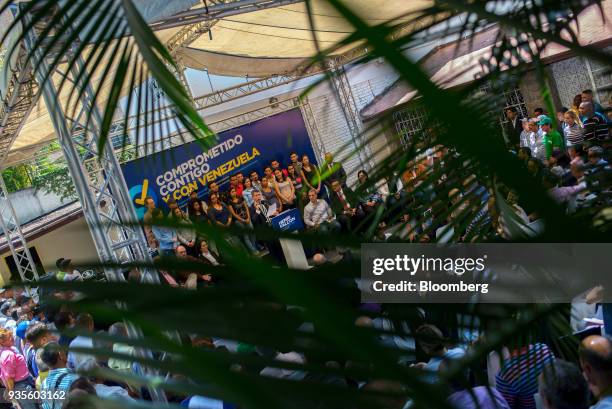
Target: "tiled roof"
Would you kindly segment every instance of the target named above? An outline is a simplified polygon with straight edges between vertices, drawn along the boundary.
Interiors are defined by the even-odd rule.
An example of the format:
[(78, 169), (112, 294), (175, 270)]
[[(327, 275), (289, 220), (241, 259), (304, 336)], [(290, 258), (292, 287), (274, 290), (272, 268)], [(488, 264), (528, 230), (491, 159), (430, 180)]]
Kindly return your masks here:
[[(435, 83), (445, 88), (451, 88), (473, 81), (483, 70), (478, 60), (491, 56), (491, 48), (495, 45), (500, 26), (494, 25), (461, 40), (454, 41), (435, 48), (420, 60), (420, 65)], [(578, 33), (578, 42), (584, 46), (604, 46), (612, 41), (612, 0), (604, 0), (601, 4), (601, 9), (596, 5), (588, 7), (578, 17), (579, 29), (574, 25), (573, 30)], [(365, 120), (370, 120), (410, 101), (418, 93), (409, 85), (399, 80), (361, 110), (361, 117)], [(547, 63), (566, 58), (572, 54), (569, 49), (557, 44), (552, 44), (545, 48), (541, 55), (542, 60)]]
[[(21, 228), (26, 240), (30, 241), (62, 226), (83, 216), (82, 207), (80, 202), (76, 201), (38, 218), (31, 221), (23, 225)], [(0, 238), (0, 254), (7, 252), (9, 250), (7, 241), (5, 236), (3, 234)]]

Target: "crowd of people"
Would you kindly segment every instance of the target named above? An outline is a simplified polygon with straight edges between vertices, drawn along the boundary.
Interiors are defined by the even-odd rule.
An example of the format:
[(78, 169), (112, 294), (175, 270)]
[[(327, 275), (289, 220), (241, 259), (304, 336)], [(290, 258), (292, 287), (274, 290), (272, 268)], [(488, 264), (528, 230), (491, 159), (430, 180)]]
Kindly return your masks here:
[[(540, 229), (538, 213), (526, 207), (516, 192), (478, 177), (475, 169), (454, 151), (434, 143), (429, 148), (421, 143), (417, 155), (390, 179), (371, 178), (366, 170), (359, 170), (352, 185), (344, 168), (329, 152), (321, 166), (311, 163), (309, 157), (292, 151), (286, 164), (273, 160), (260, 171), (232, 173), (226, 190), (211, 181), (205, 196), (194, 190), (184, 207), (169, 199), (166, 213), (147, 197), (143, 226), (152, 253), (162, 258), (174, 257), (202, 265), (197, 271), (159, 271), (169, 285), (191, 287), (216, 285), (212, 267), (223, 266), (225, 256), (204, 229), (194, 228), (199, 224), (228, 230), (222, 235), (230, 246), (240, 247), (257, 257), (269, 256), (282, 260), (282, 252), (273, 240), (256, 237), (254, 228), (270, 226), (273, 218), (290, 209), (298, 210), (306, 230), (321, 233), (348, 232), (359, 234), (373, 231), (372, 240), (382, 242), (398, 239), (411, 242), (467, 242), (517, 239), (519, 234), (512, 224), (521, 221), (518, 231), (530, 236)], [(386, 331), (405, 331), (406, 336), (383, 334), (376, 336), (382, 345), (406, 351), (400, 363), (424, 370), (430, 383), (453, 373), (447, 400), (456, 408), (571, 409), (612, 407), (612, 331), (605, 327), (603, 335), (590, 335), (581, 340), (576, 364), (559, 359), (560, 352), (540, 338), (521, 343), (510, 342), (499, 352), (491, 352), (483, 368), (455, 373), (456, 362), (472, 353), (472, 344), (481, 340), (463, 340), (451, 329), (425, 315), (416, 323), (396, 323), (384, 318), (385, 305), (360, 305), (360, 316), (354, 325)], [(42, 304), (43, 289), (30, 293), (14, 287), (0, 294), (0, 375), (7, 399), (16, 402), (21, 409), (69, 409), (77, 396), (86, 394), (123, 400), (149, 399), (148, 391), (92, 375), (99, 367), (129, 374), (140, 374), (138, 363), (70, 351), (75, 348), (103, 348), (128, 355), (135, 355), (134, 347), (120, 343), (102, 343), (84, 335), (70, 336), (70, 331), (127, 337), (128, 330), (124, 323), (98, 324), (89, 313), (74, 314), (68, 307)], [(551, 115), (537, 108), (529, 118), (521, 118), (517, 109), (510, 108), (505, 111), (508, 121), (504, 132), (509, 148), (546, 192), (569, 213), (608, 201), (611, 145), (607, 114), (594, 100), (588, 89), (574, 99), (572, 107)], [(348, 377), (333, 379), (335, 383), (371, 391), (395, 391), (399, 386), (388, 381), (352, 379)], [(225, 348), (234, 353), (244, 348), (263, 354), (258, 348), (222, 339), (192, 337), (186, 340), (196, 347)], [(176, 396), (170, 400), (191, 408), (229, 407), (233, 404), (201, 396)], [(69, 259), (58, 259), (55, 278), (62, 281), (80, 280), (84, 278)], [(307, 371), (262, 367), (260, 375), (288, 379), (309, 379)], [(601, 287), (587, 297), (607, 327), (612, 322), (601, 302)], [(276, 359), (301, 364), (309, 361), (301, 352), (273, 352)], [(519, 217), (510, 217), (500, 210), (500, 191), (506, 205)], [(409, 408), (411, 403), (401, 400), (389, 404), (391, 408)], [(29, 391), (48, 392), (36, 400), (26, 398)], [(138, 282), (138, 270), (131, 270), (127, 278)], [(317, 247), (307, 250), (312, 256), (326, 249)], [(62, 298), (67, 292), (59, 292), (53, 295)]]
[[(157, 208), (153, 199), (145, 198), (147, 209), (143, 221), (148, 242), (152, 250), (163, 256), (177, 255), (177, 249), (192, 257), (201, 258), (201, 242), (207, 240), (207, 247), (216, 247), (204, 234), (199, 234), (189, 225), (203, 223), (223, 228), (240, 227), (245, 234), (227, 234), (229, 241), (246, 249), (254, 255), (263, 256), (269, 253), (282, 260), (282, 253), (274, 243), (260, 241), (249, 230), (271, 224), (272, 218), (289, 209), (298, 208), (306, 231), (326, 233), (341, 232), (361, 233), (374, 223), (374, 241), (401, 240), (428, 242), (504, 240), (513, 238), (512, 219), (502, 213), (490, 180), (478, 179), (473, 168), (466, 165), (457, 153), (430, 140), (430, 148), (418, 141), (421, 149), (417, 156), (396, 172), (395, 179), (370, 177), (367, 170), (358, 170), (354, 183), (348, 183), (348, 175), (341, 163), (335, 161), (332, 153), (327, 153), (321, 166), (314, 165), (308, 156), (291, 151), (286, 164), (274, 159), (264, 166), (262, 173), (252, 170), (248, 175), (238, 172), (230, 176), (227, 188), (222, 190), (216, 181), (209, 183), (207, 192), (192, 191), (190, 199), (182, 208), (173, 198), (167, 202), (168, 214)], [(609, 184), (604, 183), (610, 176), (610, 142), (607, 114), (593, 99), (592, 91), (587, 90), (575, 97), (571, 109), (564, 108), (552, 116), (540, 108), (535, 109), (532, 116), (521, 118), (517, 109), (512, 107), (505, 111), (507, 122), (504, 132), (509, 147), (555, 201), (566, 208), (568, 213), (610, 201)], [(537, 212), (525, 207), (515, 191), (497, 186), (522, 223), (521, 229), (527, 236), (537, 234), (542, 228)], [(182, 227), (154, 226), (169, 218)], [(311, 256), (321, 249), (306, 249)]]
[[(448, 383), (448, 402), (456, 409), (604, 409), (612, 407), (612, 338), (600, 335), (588, 335), (581, 340), (578, 351), (579, 361), (574, 363), (558, 358), (557, 351), (534, 335), (517, 339), (506, 340), (504, 347), (491, 352), (476, 365), (456, 371), (460, 360), (476, 352), (481, 342), (486, 342), (486, 335), (467, 343), (428, 321), (421, 311), (415, 331), (409, 335), (407, 329), (416, 323), (403, 323), (399, 332), (394, 335), (382, 332), (376, 339), (384, 346), (402, 351), (400, 363), (422, 370), (425, 382), (434, 383), (453, 374)], [(98, 371), (103, 367), (126, 377), (143, 373), (138, 364), (128, 360), (104, 357), (86, 353), (87, 349), (97, 348), (131, 356), (136, 354), (134, 347), (118, 342), (103, 341), (86, 335), (96, 333), (126, 338), (128, 331), (124, 323), (118, 322), (107, 325), (96, 323), (89, 313), (74, 314), (67, 307), (40, 304), (37, 293), (26, 294), (23, 288), (13, 288), (2, 291), (0, 302), (0, 378), (4, 386), (4, 401), (16, 404), (18, 409), (71, 409), (84, 394), (125, 402), (151, 399), (147, 391), (126, 383), (101, 378)], [(308, 364), (308, 357), (296, 351), (275, 353), (235, 341), (197, 336), (184, 340), (199, 348), (220, 348), (232, 353), (250, 352), (297, 364)], [(370, 391), (391, 393), (403, 390), (401, 384), (393, 381), (354, 379), (349, 371), (345, 377), (335, 375), (324, 378), (330, 383)], [(169, 394), (169, 400), (188, 408), (236, 407), (231, 403), (207, 397)], [(362, 305), (359, 310), (364, 314), (356, 319), (355, 326), (393, 331), (396, 325), (382, 315), (372, 318), (368, 314), (384, 306)], [(320, 379), (304, 370), (265, 367), (258, 370), (261, 376), (295, 380)], [(392, 409), (411, 408), (411, 400), (384, 401)], [(330, 360), (326, 365), (337, 368), (341, 363)], [(11, 403), (0, 404), (10, 409)]]

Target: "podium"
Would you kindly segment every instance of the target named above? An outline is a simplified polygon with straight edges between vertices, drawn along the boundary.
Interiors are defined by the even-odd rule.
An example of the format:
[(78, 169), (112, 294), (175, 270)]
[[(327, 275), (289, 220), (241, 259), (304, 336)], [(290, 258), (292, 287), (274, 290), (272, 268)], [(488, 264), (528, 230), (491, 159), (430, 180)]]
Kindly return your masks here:
[[(293, 269), (306, 270), (310, 268), (301, 241), (293, 239), (284, 238), (280, 238), (279, 241), (288, 267)], [(272, 228), (279, 231), (286, 232), (296, 232), (303, 229), (304, 227), (299, 209), (290, 209), (283, 212), (271, 219)]]

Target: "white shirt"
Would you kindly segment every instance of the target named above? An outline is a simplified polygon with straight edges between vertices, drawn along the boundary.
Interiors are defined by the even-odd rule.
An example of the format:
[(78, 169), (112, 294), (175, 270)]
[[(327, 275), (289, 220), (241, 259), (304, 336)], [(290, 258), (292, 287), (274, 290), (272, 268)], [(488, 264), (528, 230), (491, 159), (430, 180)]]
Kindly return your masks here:
[[(92, 355), (80, 353), (70, 352), (69, 351), (67, 361), (67, 366), (72, 369), (75, 370), (79, 369), (84, 363), (90, 360), (94, 360), (95, 362), (95, 357)], [(90, 338), (82, 336), (78, 336), (72, 340), (69, 345), (69, 349), (76, 348), (86, 348), (93, 349), (93, 340)]]
[(95, 384), (94, 387), (96, 391), (97, 396), (106, 399), (121, 399), (133, 401), (133, 397), (130, 397), (127, 390), (119, 386), (109, 386), (102, 384)]

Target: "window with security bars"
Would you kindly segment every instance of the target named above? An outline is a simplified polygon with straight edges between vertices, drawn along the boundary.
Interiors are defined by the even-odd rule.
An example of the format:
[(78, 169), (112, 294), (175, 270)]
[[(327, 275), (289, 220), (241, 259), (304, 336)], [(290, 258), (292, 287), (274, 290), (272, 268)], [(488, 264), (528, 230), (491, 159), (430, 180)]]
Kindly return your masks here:
[(427, 111), (421, 106), (415, 106), (393, 113), (393, 121), (395, 125), (396, 131), (400, 138), (400, 141), (405, 150), (414, 141), (415, 136), (423, 132), (425, 128), (427, 119)]
[[(520, 117), (528, 117), (528, 112), (526, 104), (520, 88), (517, 87), (514, 87), (503, 90), (503, 99), (500, 98), (495, 109), (499, 112), (494, 112), (495, 115), (498, 116), (500, 125), (503, 127), (508, 121), (505, 115), (505, 111), (509, 108), (516, 108)], [(480, 87), (480, 92), (483, 92), (489, 95), (497, 91), (492, 88), (490, 84), (487, 84)]]
[[(608, 105), (608, 103), (612, 97), (612, 70), (608, 64), (605, 64), (598, 60), (589, 59), (588, 61), (597, 98), (603, 106)], [(612, 51), (612, 47), (609, 47), (604, 50), (608, 52)]]

